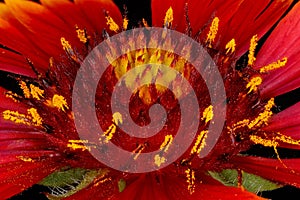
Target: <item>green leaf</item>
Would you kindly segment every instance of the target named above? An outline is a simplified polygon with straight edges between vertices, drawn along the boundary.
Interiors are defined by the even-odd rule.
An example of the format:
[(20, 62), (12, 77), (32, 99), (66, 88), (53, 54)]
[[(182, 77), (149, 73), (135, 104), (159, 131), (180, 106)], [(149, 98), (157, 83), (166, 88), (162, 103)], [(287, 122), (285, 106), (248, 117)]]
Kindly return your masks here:
[(245, 173), (247, 172), (242, 172), (243, 181), (242, 185), (249, 191), (255, 193), (257, 193), (263, 191), (268, 191), (280, 188), (282, 185), (272, 182), (259, 176), (253, 174)]
[(109, 172), (105, 169), (95, 170), (90, 170), (78, 168), (72, 168), (70, 169), (62, 169), (61, 171), (55, 172), (50, 175), (44, 179), (38, 184), (42, 185), (47, 186), (53, 191), (47, 197), (51, 200), (56, 200), (67, 197), (74, 194), (84, 188), (91, 184), (96, 177), (102, 176)]
[[(276, 183), (270, 181), (259, 176), (252, 174), (247, 173), (243, 171), (242, 172), (242, 186), (247, 190), (251, 192), (256, 193), (264, 191), (268, 191), (276, 189), (282, 187), (282, 186)], [(215, 179), (227, 186), (233, 186), (237, 187), (238, 181), (238, 174), (237, 170), (231, 169), (226, 169), (220, 172), (215, 172), (209, 171), (208, 173)]]
[(63, 169), (60, 171), (55, 172), (51, 174), (42, 180), (39, 184), (42, 185), (52, 187), (61, 187), (65, 186), (69, 184), (73, 184), (74, 182), (74, 180), (82, 180), (83, 176), (87, 173), (88, 170), (79, 168), (73, 168), (69, 169)]
[(119, 192), (125, 191), (124, 190), (126, 186), (126, 181), (124, 179), (120, 179), (118, 182), (118, 184)]

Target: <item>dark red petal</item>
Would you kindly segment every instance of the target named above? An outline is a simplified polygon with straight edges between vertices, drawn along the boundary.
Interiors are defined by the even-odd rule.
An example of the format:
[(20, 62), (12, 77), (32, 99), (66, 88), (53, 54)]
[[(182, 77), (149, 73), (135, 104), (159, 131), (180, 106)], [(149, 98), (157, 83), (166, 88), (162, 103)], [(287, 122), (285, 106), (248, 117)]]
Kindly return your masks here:
[(300, 42), (300, 3), (298, 3), (280, 23), (272, 33), (257, 55), (256, 68), (257, 69), (287, 57), (288, 60), (286, 66), (276, 70), (272, 71), (265, 75), (264, 80), (261, 86), (261, 92), (263, 96), (267, 97), (271, 97), (279, 95), (290, 91), (300, 86), (300, 78), (299, 58), (300, 48), (299, 50)]
[(266, 158), (256, 157), (236, 156), (238, 157), (233, 158), (233, 162), (241, 169), (247, 172), (252, 173), (270, 180), (277, 181), (283, 184), (289, 184), (298, 187), (300, 187), (300, 159), (282, 159), (282, 162), (276, 159), (270, 159)]

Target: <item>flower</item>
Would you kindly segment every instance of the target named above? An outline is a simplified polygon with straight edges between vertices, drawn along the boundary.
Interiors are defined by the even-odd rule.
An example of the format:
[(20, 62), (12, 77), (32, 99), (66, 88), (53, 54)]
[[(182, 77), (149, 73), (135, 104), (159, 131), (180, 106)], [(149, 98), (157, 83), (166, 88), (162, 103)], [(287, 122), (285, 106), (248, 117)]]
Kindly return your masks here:
[[(38, 3), (18, 0), (6, 0), (0, 7), (0, 38), (1, 48), (0, 69), (7, 72), (10, 83), (15, 85), (9, 89), (3, 82), (0, 91), (1, 106), (0, 129), (0, 193), (2, 198), (9, 198), (37, 183), (48, 186), (53, 190), (48, 197), (66, 197), (66, 199), (82, 199), (88, 197), (94, 197), (98, 199), (212, 199), (231, 199), (235, 197), (242, 199), (262, 199), (250, 192), (249, 181), (258, 180), (257, 184), (267, 183), (266, 190), (284, 185), (300, 186), (300, 160), (296, 158), (281, 158), (278, 148), (299, 149), (299, 122), (300, 104), (297, 103), (275, 114), (276, 97), (299, 87), (298, 51), (299, 17), (300, 3), (294, 4), (290, 1), (265, 1), (255, 2), (251, 0), (222, 2), (217, 1), (152, 0), (152, 26), (167, 29), (174, 29), (192, 38), (204, 47), (217, 65), (223, 80), (227, 96), (226, 103), (226, 122), (218, 141), (209, 154), (202, 158), (198, 156), (207, 145), (206, 139), (213, 133), (208, 131), (209, 124), (214, 122), (219, 109), (225, 102), (220, 102), (216, 105), (211, 105), (208, 89), (200, 75), (190, 63), (171, 52), (154, 49), (136, 49), (112, 61), (101, 78), (97, 89), (95, 105), (99, 124), (105, 130), (101, 137), (91, 141), (80, 139), (74, 121), (75, 116), (72, 104), (77, 101), (72, 98), (72, 92), (77, 73), (85, 59), (97, 45), (130, 28), (126, 12), (122, 15), (117, 7), (112, 1), (55, 0), (42, 0)], [(147, 64), (149, 60), (164, 64), (179, 71), (187, 79), (200, 100), (199, 124), (197, 134), (190, 148), (170, 165), (155, 171), (136, 174), (124, 171), (115, 170), (94, 158), (89, 152), (96, 148), (101, 154), (106, 154), (106, 150), (98, 147), (103, 144), (112, 142), (119, 147), (132, 152), (132, 160), (137, 162), (141, 154), (160, 149), (161, 153), (155, 155), (152, 161), (153, 166), (159, 167), (165, 163), (180, 123), (184, 123), (185, 132), (193, 131), (187, 121), (180, 122), (180, 109), (179, 100), (187, 98), (191, 91), (183, 91), (181, 79), (171, 73), (166, 76), (160, 71), (142, 71), (124, 80), (127, 89), (134, 88), (139, 82), (141, 77), (160, 78), (168, 84), (172, 85), (173, 91), (161, 86), (151, 84), (135, 90), (130, 99), (129, 106), (130, 114), (134, 122), (142, 126), (162, 119), (159, 114), (149, 118), (149, 108), (158, 102), (166, 108), (168, 118), (165, 125), (156, 137), (145, 138), (129, 137), (118, 126), (127, 119), (118, 112), (112, 113), (110, 103), (115, 85), (128, 70), (143, 64)], [(276, 159), (249, 155), (248, 150), (255, 145), (259, 145), (274, 149)], [(146, 36), (142, 34), (134, 38), (129, 36), (127, 43), (134, 46)], [(104, 56), (109, 57), (117, 47), (112, 46), (107, 48)], [(118, 155), (110, 159), (117, 160), (124, 165), (129, 161)], [(148, 28), (150, 23), (141, 18), (140, 26)], [(120, 110), (126, 104), (126, 100), (120, 99)], [(150, 41), (160, 42), (163, 36), (159, 36)], [(82, 105), (88, 112), (94, 106)], [(184, 46), (183, 51), (191, 49), (191, 46)], [(87, 93), (91, 92), (88, 84), (85, 88)], [(292, 4), (293, 8), (282, 18)], [(86, 124), (87, 134), (91, 131)], [(203, 8), (199, 14), (199, 4)], [(262, 191), (257, 187), (251, 190)], [(97, 57), (102, 57), (98, 51)]]

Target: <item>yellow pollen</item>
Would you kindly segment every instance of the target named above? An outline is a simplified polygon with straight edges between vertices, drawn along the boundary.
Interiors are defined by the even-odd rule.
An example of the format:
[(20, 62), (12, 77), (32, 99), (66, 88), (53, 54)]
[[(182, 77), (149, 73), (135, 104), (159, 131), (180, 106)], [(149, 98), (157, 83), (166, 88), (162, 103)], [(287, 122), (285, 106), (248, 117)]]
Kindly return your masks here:
[(63, 37), (61, 37), (61, 44), (63, 48), (66, 52), (73, 52), (72, 48), (68, 41)]
[(201, 119), (202, 120), (206, 119), (205, 120), (205, 124), (206, 123), (212, 120), (214, 115), (213, 112), (213, 106), (211, 105), (206, 108), (205, 109), (203, 113), (203, 115)]
[(68, 105), (64, 97), (60, 95), (55, 94), (52, 99), (51, 105), (54, 107), (59, 108), (57, 109), (64, 111), (65, 113), (65, 109), (69, 109)]
[(190, 154), (194, 154), (195, 153), (200, 154), (201, 151), (204, 147), (206, 143), (205, 142), (206, 137), (207, 139), (207, 135), (208, 131), (205, 130), (204, 132), (204, 130), (200, 132), (200, 133), (197, 137), (197, 139), (192, 149)]
[(249, 89), (248, 94), (252, 92), (253, 91), (255, 91), (256, 92), (258, 88), (259, 84), (260, 86), (262, 82), (262, 78), (258, 76), (257, 77), (253, 77), (250, 81), (246, 86), (247, 89)]
[(154, 162), (156, 166), (160, 167), (161, 165), (162, 164), (166, 162), (166, 158), (164, 157), (159, 156), (161, 155), (156, 154), (154, 158)]
[(164, 19), (164, 26), (166, 27), (170, 27), (174, 19), (173, 16), (173, 10), (171, 6), (167, 11)]
[(280, 162), (285, 168), (288, 168), (282, 161), (279, 155), (277, 150), (278, 142), (274, 141), (276, 140), (264, 139), (258, 136), (252, 135), (250, 136), (250, 140), (254, 142), (255, 144), (259, 144), (264, 146), (267, 147), (273, 147), (275, 153), (277, 157), (277, 158)]
[(116, 111), (113, 115), (113, 120), (112, 118), (113, 124), (114, 122), (117, 126), (120, 122), (121, 125), (123, 122), (123, 121), (121, 113), (117, 112)]
[(187, 177), (187, 181), (186, 181), (188, 184), (188, 189), (191, 195), (192, 194), (195, 192), (195, 174), (194, 170), (188, 169), (186, 171), (185, 169), (186, 177)]
[(127, 30), (129, 21), (126, 16), (123, 20), (123, 29), (126, 30)]
[(5, 110), (2, 114), (4, 119), (7, 120), (9, 120), (17, 124), (21, 124), (30, 125), (30, 123), (27, 118), (25, 114), (21, 114), (17, 111)]
[(164, 152), (167, 152), (169, 148), (172, 143), (173, 139), (173, 136), (171, 135), (166, 135), (165, 138), (164, 142), (161, 144), (160, 149), (161, 150), (165, 149), (164, 150)]
[(38, 100), (40, 100), (40, 98), (43, 98), (44, 92), (44, 90), (40, 89), (41, 88), (35, 86), (32, 84), (30, 84), (30, 93), (33, 99), (34, 98)]
[(273, 114), (273, 112), (271, 110), (274, 105), (275, 105), (274, 100), (274, 98), (271, 98), (265, 106), (264, 105), (265, 110), (261, 113), (258, 116), (258, 117), (253, 120), (248, 124), (248, 128), (251, 129), (254, 127), (259, 127), (265, 124), (267, 124), (267, 123)]
[(233, 39), (231, 40), (226, 44), (225, 49), (227, 50), (226, 53), (226, 54), (231, 53), (233, 53), (235, 50), (236, 45), (235, 40), (236, 39)]
[(107, 130), (103, 133), (103, 137), (104, 136), (106, 137), (105, 142), (106, 143), (107, 143), (112, 139), (113, 135), (116, 131), (116, 126), (115, 124), (111, 124)]
[(132, 152), (135, 153), (134, 159), (135, 161), (144, 149), (145, 147), (143, 144), (139, 144), (139, 146)]
[(78, 25), (77, 27), (76, 25), (76, 30), (77, 36), (80, 41), (85, 44), (88, 42), (89, 37), (87, 35), (86, 30), (82, 29), (79, 29)]
[(283, 142), (287, 144), (290, 144), (300, 146), (300, 140), (296, 140), (288, 136), (284, 135), (280, 134), (282, 133), (277, 133), (278, 135), (274, 138), (278, 141)]
[(255, 55), (255, 50), (257, 45), (258, 37), (259, 36), (255, 35), (251, 38), (250, 44), (248, 58), (248, 64), (249, 66), (253, 66), (254, 63), (256, 59), (254, 53)]
[(15, 102), (20, 102), (15, 98), (21, 98), (18, 94), (11, 92), (13, 91), (9, 91), (5, 94), (6, 98), (10, 98), (11, 99)]
[(261, 68), (260, 69), (260, 73), (264, 73), (277, 69), (281, 68), (285, 66), (288, 60), (287, 57), (286, 57), (282, 58), (283, 59), (276, 61), (278, 62), (274, 62), (268, 65)]
[(28, 88), (26, 83), (23, 81), (22, 80), (19, 84), (21, 89), (22, 89), (23, 93), (25, 98), (30, 98), (30, 92), (29, 88)]
[(145, 27), (149, 27), (149, 26), (146, 20), (145, 20), (143, 17), (142, 22), (144, 26)]
[(37, 109), (33, 108), (31, 108), (27, 110), (29, 112), (27, 113), (31, 115), (31, 117), (29, 117), (34, 124), (34, 125), (38, 126), (42, 125), (42, 119), (39, 114), (38, 115)]
[[(68, 142), (67, 147), (72, 149), (73, 150), (81, 149), (82, 151), (89, 150), (89, 151), (91, 150), (90, 147), (88, 147), (81, 143), (86, 143), (81, 141), (83, 140), (69, 140), (69, 144)], [(85, 141), (84, 139), (83, 141)]]
[(28, 157), (21, 156), (17, 156), (17, 158), (25, 162), (34, 162), (34, 160)]
[(82, 143), (86, 144), (90, 142), (87, 140), (68, 140), (68, 142), (73, 143)]
[(207, 41), (210, 48), (212, 47), (212, 41), (213, 43), (215, 39), (218, 31), (219, 23), (219, 18), (217, 17), (215, 17), (212, 22), (211, 26), (210, 27), (209, 34), (208, 32), (207, 36), (206, 43)]
[(106, 24), (109, 25), (109, 29), (112, 31), (117, 32), (119, 31), (119, 27), (110, 16), (106, 16), (106, 20), (107, 20)]
[(42, 119), (35, 108), (31, 108), (27, 110), (28, 114), (29, 115), (21, 114), (17, 111), (5, 110), (2, 114), (4, 119), (7, 120), (11, 121), (17, 124), (32, 125), (37, 126), (41, 126), (42, 124)]
[(260, 144), (266, 147), (274, 147), (278, 146), (278, 142), (272, 140), (266, 139), (264, 139), (260, 137), (255, 135), (251, 135), (250, 138), (250, 140), (254, 142), (256, 144)]

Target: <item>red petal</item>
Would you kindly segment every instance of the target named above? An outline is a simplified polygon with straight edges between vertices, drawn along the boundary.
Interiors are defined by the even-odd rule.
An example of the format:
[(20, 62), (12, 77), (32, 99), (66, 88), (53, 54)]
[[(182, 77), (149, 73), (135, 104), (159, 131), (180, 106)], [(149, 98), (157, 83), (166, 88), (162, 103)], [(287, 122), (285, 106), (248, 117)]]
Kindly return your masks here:
[(215, 185), (196, 183), (195, 190), (194, 194), (190, 194), (187, 188), (187, 184), (185, 178), (181, 178), (174, 176), (164, 176), (162, 182), (158, 183), (154, 178), (149, 178), (149, 176), (142, 176), (136, 181), (127, 188), (121, 193), (117, 195), (111, 199), (139, 199), (148, 200), (154, 199), (167, 200), (171, 199), (178, 200), (184, 199), (189, 200), (203, 200), (220, 199), (224, 200), (239, 199), (263, 199), (253, 194), (234, 187), (228, 187), (219, 185)]
[(113, 32), (109, 31), (108, 26), (106, 23), (105, 12), (107, 11), (109, 14), (113, 19), (119, 26), (122, 26), (122, 16), (117, 6), (110, 0), (92, 0), (88, 1), (84, 0), (75, 0), (75, 4), (77, 4), (84, 14), (87, 20), (90, 21), (97, 33), (101, 35), (104, 28), (110, 33), (112, 33)]
[(1, 44), (23, 55), (27, 58), (31, 58), (31, 59), (36, 65), (36, 67), (42, 69), (48, 62), (49, 56), (45, 55), (42, 51), (31, 42), (27, 36), (30, 35), (28, 31), (17, 21), (13, 15), (9, 10), (7, 5), (1, 3), (0, 6), (0, 32), (1, 30), (0, 39), (0, 44)]
[[(292, 106), (273, 116), (269, 122), (269, 125), (264, 128), (265, 130), (274, 131), (279, 131), (286, 134), (286, 130), (287, 131), (291, 129), (297, 132), (292, 133), (292, 135), (297, 137), (294, 139), (300, 139), (299, 130), (300, 132), (300, 102)], [(298, 131), (295, 130), (299, 129), (298, 130)]]
[(300, 78), (299, 58), (300, 48), (299, 50), (300, 42), (300, 14), (299, 16), (300, 8), (300, 4), (299, 2), (279, 24), (267, 40), (258, 54), (256, 64), (256, 69), (260, 68), (283, 58), (286, 57), (288, 58), (287, 64), (283, 68), (271, 71), (265, 76), (263, 84), (261, 86), (261, 92), (263, 96), (267, 97), (271, 97), (279, 95), (290, 91), (300, 86)]
[(2, 199), (8, 199), (14, 195), (19, 193), (42, 180), (45, 177), (61, 167), (61, 165), (57, 163), (54, 163), (48, 160), (42, 160), (44, 161), (37, 162), (31, 163), (33, 162), (23, 162), (23, 161), (6, 165), (0, 165), (0, 195)]
[(36, 75), (30, 67), (26, 62), (26, 60), (23, 56), (5, 49), (0, 49), (1, 54), (0, 59), (0, 70), (11, 72), (17, 74), (25, 75), (26, 76), (35, 77)]
[(279, 160), (275, 159), (271, 159), (258, 157), (248, 157), (238, 156), (234, 158), (233, 159), (233, 160), (239, 168), (247, 172), (252, 173), (265, 178), (275, 181), (277, 181), (283, 184), (289, 184), (298, 187), (300, 187), (300, 159), (282, 159), (283, 164)]
[[(20, 0), (13, 1), (9, 0), (5, 0), (6, 4), (11, 12), (19, 22), (30, 32), (25, 36), (28, 38), (38, 47), (39, 47), (40, 51), (46, 53), (44, 54), (49, 56), (46, 60), (48, 63), (48, 59), (52, 56), (57, 56), (63, 53), (63, 49), (60, 43), (60, 38), (66, 36), (66, 37), (71, 35), (68, 29), (65, 29), (66, 25), (65, 23), (47, 9), (41, 5), (33, 2)], [(48, 68), (48, 65), (44, 66)]]
[[(233, 1), (227, 1), (225, 2), (220, 0), (210, 1), (197, 0), (195, 1), (188, 1), (189, 17), (194, 34), (195, 34), (204, 27), (206, 27), (201, 36), (202, 41), (205, 42), (212, 18), (216, 16), (220, 19), (218, 32), (215, 44), (219, 44), (214, 47), (224, 51), (227, 43), (234, 38), (236, 42), (236, 57), (238, 57), (247, 51), (249, 47), (251, 37), (256, 34), (260, 37), (262, 37), (287, 9), (291, 3), (291, 0), (285, 1), (277, 0), (271, 2), (267, 0), (259, 1), (245, 0)], [(178, 25), (178, 27), (174, 26), (178, 31), (185, 32), (185, 25), (181, 22), (185, 22), (184, 9), (184, 3), (187, 2), (183, 0), (175, 1), (170, 1), (152, 0), (152, 15), (153, 25), (161, 27), (167, 10), (170, 6), (174, 7), (174, 24)]]

